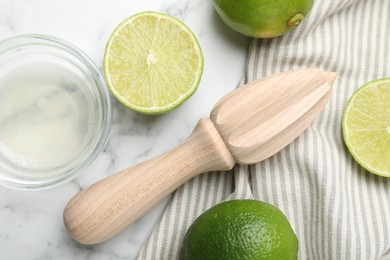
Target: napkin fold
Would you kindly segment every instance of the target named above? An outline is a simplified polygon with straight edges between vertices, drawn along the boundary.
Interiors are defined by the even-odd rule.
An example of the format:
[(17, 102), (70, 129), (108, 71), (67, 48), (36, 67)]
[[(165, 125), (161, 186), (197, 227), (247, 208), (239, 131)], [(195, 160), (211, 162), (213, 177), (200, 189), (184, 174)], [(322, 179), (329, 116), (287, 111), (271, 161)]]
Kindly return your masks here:
[(358, 87), (371, 80), (390, 76), (390, 0), (316, 0), (309, 16), (298, 28), (282, 37), (263, 40), (254, 38), (250, 44), (246, 78), (247, 82), (275, 73), (303, 67), (315, 67), (328, 71), (338, 72), (330, 102), (321, 114), (306, 131), (291, 144), (274, 156), (260, 163), (248, 166), (236, 165), (232, 171), (205, 173), (189, 181), (175, 192), (161, 219), (147, 243), (141, 251), (138, 259), (177, 259), (181, 242), (188, 228), (199, 215), (212, 206), (229, 199), (252, 198), (270, 203), (281, 209), (289, 220), (299, 240), (299, 259), (390, 259), (390, 192), (389, 179), (380, 177), (367, 172), (354, 161), (343, 143), (341, 124), (344, 108), (347, 100)]

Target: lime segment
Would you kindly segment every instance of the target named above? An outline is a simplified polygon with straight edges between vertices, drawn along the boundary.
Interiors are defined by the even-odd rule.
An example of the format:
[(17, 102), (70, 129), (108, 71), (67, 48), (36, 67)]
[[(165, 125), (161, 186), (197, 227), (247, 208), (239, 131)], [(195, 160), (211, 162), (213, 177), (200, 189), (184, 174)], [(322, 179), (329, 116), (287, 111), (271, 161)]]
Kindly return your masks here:
[(387, 177), (390, 177), (390, 78), (385, 79), (379, 79), (368, 83), (359, 88), (352, 96), (349, 100), (345, 109), (343, 121), (343, 128), (344, 140), (350, 152), (354, 158), (362, 167), (375, 174)]
[(103, 64), (107, 83), (114, 96), (122, 103), (128, 107), (144, 114), (159, 114), (170, 110), (181, 104), (195, 92), (199, 83), (203, 69), (203, 58), (200, 46), (195, 36), (187, 26), (177, 19), (168, 15), (154, 12), (143, 12), (130, 17), (122, 22), (113, 32), (107, 44)]

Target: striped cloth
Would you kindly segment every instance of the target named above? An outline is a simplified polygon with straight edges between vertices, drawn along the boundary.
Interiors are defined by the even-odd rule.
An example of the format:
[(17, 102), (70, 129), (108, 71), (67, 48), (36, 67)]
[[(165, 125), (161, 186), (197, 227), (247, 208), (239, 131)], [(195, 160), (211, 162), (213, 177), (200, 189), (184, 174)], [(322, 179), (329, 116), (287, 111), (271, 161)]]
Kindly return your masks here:
[(343, 143), (341, 124), (343, 110), (347, 100), (357, 88), (366, 82), (381, 77), (390, 77), (390, 0), (323, 0), (315, 1), (312, 11), (301, 26), (283, 37), (266, 40), (253, 40), (250, 45), (248, 63), (247, 82), (264, 76), (279, 72), (302, 67), (314, 67), (338, 73), (331, 100), (319, 118), (294, 142), (276, 155), (258, 164), (247, 166), (237, 166), (230, 172), (215, 172), (207, 173), (195, 178), (176, 191), (162, 218), (139, 255), (139, 259), (176, 259), (183, 236), (196, 217), (209, 208), (223, 201), (238, 198), (252, 198), (268, 202), (275, 205), (285, 213), (299, 239), (299, 259), (390, 259), (390, 192), (389, 179), (376, 176), (367, 172), (353, 160)]

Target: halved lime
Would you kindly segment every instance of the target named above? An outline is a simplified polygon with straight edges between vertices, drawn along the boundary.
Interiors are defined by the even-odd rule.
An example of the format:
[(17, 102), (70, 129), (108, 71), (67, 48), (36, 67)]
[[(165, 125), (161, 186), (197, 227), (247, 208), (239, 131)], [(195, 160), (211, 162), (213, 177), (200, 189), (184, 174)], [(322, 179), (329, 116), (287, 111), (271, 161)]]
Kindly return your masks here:
[(349, 100), (345, 109), (342, 126), (343, 128), (344, 140), (350, 152), (354, 158), (362, 167), (375, 174), (387, 177), (390, 177), (390, 78), (375, 80), (365, 84), (356, 91)]
[(156, 12), (142, 12), (130, 17), (121, 23), (113, 32), (106, 46), (103, 66), (108, 87), (116, 98), (127, 107), (144, 114), (159, 114), (170, 110), (178, 106), (191, 96), (197, 89), (203, 70), (203, 58), (200, 46), (195, 36), (186, 25), (174, 17)]

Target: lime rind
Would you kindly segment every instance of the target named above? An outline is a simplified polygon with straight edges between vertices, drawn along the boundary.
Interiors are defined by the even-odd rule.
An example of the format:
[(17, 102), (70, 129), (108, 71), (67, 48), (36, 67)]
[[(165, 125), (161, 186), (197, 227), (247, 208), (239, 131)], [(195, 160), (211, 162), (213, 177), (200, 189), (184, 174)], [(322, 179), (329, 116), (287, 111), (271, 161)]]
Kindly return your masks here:
[[(371, 173), (385, 177), (390, 177), (390, 158), (386, 158), (386, 154), (390, 154), (387, 148), (384, 152), (383, 164), (387, 164), (384, 169), (373, 166), (373, 164), (377, 164), (377, 162), (368, 162), (366, 158), (360, 153), (359, 149), (363, 149), (366, 147), (356, 147), (356, 143), (351, 136), (351, 131), (354, 131), (348, 125), (348, 120), (354, 108), (354, 104), (360, 95), (372, 88), (377, 88), (382, 87), (386, 88), (385, 96), (379, 95), (375, 93), (377, 99), (384, 102), (379, 104), (375, 103), (369, 103), (370, 106), (375, 108), (380, 107), (384, 110), (375, 115), (385, 115), (385, 121), (378, 123), (380, 126), (365, 125), (365, 129), (358, 130), (364, 134), (365, 130), (368, 134), (374, 132), (377, 134), (377, 139), (372, 140), (379, 146), (379, 144), (383, 150), (385, 146), (390, 148), (390, 78), (385, 78), (372, 81), (365, 84), (355, 91), (348, 101), (344, 113), (342, 121), (343, 137), (346, 145), (350, 153), (356, 162)], [(381, 148), (373, 150), (377, 152), (381, 152)], [(363, 114), (363, 117), (370, 117), (368, 115)], [(364, 118), (360, 120), (364, 123)], [(372, 154), (370, 154), (370, 155), (372, 159)]]
[(183, 238), (180, 249), (178, 259), (182, 260), (187, 259), (297, 259), (298, 253), (298, 239), (294, 231), (287, 218), (282, 211), (273, 205), (265, 202), (254, 200), (229, 200), (221, 203), (212, 207), (200, 215), (191, 225)]
[[(181, 21), (169, 15), (151, 11), (146, 11), (134, 15), (126, 19), (118, 25), (111, 35), (106, 46), (105, 51), (103, 65), (103, 69), (106, 76), (107, 85), (114, 96), (124, 105), (138, 112), (145, 114), (159, 114), (167, 112), (175, 108), (181, 104), (194, 94), (199, 84), (203, 72), (204, 64), (203, 54), (198, 41), (193, 32)], [(112, 80), (109, 68), (109, 61), (111, 47), (114, 41), (121, 32), (123, 28), (142, 16), (150, 16), (173, 22), (175, 25), (180, 27), (182, 31), (186, 33), (190, 38), (193, 43), (192, 47), (193, 47), (198, 57), (198, 62), (196, 65), (197, 68), (193, 78), (192, 84), (186, 88), (186, 92), (178, 94), (175, 101), (163, 106), (152, 106), (146, 107), (140, 106), (131, 102), (126, 98), (124, 93), (119, 93)]]

